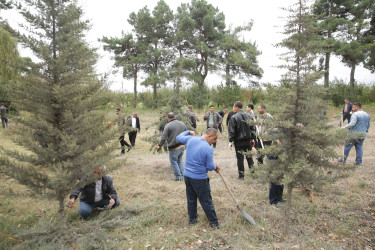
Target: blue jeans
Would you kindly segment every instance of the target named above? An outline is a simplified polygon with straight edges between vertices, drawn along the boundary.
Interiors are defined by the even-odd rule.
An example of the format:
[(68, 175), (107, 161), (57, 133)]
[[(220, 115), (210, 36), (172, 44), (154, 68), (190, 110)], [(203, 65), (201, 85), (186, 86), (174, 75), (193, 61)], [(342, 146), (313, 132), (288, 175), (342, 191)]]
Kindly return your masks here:
[[(86, 219), (91, 213), (94, 208), (102, 208), (109, 205), (110, 198), (107, 197), (97, 202), (90, 203), (86, 202), (80, 201), (79, 212), (80, 217), (81, 217), (84, 219)], [(115, 204), (111, 207), (114, 208), (120, 205), (120, 201), (117, 199), (116, 201), (115, 199)]]
[(184, 147), (182, 147), (176, 150), (170, 150), (169, 153), (170, 162), (172, 166), (174, 173), (176, 179), (183, 179), (183, 174), (184, 170), (183, 165), (183, 159)]
[(362, 163), (363, 151), (363, 147), (364, 139), (357, 139), (359, 140), (354, 140), (349, 142), (349, 143), (345, 145), (344, 150), (344, 162), (346, 162), (346, 160), (352, 147), (355, 146), (356, 154), (356, 161), (355, 159), (356, 165), (361, 165)]
[(218, 226), (218, 220), (216, 214), (215, 209), (212, 203), (211, 191), (209, 181), (209, 179), (195, 179), (184, 176), (186, 188), (187, 202), (189, 221), (190, 224), (195, 224), (197, 221), (197, 199), (198, 199), (209, 221), (210, 225), (214, 226)]

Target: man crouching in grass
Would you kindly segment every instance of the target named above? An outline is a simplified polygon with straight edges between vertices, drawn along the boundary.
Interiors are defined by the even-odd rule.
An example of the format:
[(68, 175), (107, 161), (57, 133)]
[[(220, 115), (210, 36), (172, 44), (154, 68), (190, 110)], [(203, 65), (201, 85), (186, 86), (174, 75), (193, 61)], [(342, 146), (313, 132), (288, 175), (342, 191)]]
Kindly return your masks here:
[(207, 174), (208, 171), (214, 170), (219, 173), (220, 167), (215, 165), (213, 161), (213, 148), (210, 146), (217, 141), (218, 135), (217, 130), (213, 128), (208, 128), (202, 137), (195, 137), (195, 131), (185, 131), (178, 135), (176, 139), (179, 143), (186, 144), (187, 147), (184, 174), (184, 179), (186, 187), (187, 203), (188, 208), (189, 224), (197, 224), (197, 197), (209, 221), (210, 227), (217, 228), (219, 225), (214, 206), (212, 203), (211, 191)]
[[(103, 165), (102, 167), (98, 167), (94, 169), (93, 176), (95, 179), (95, 181), (88, 184), (81, 188), (75, 189), (70, 196), (70, 199), (68, 203), (68, 207), (70, 208), (74, 207), (75, 200), (78, 198), (79, 194), (81, 194), (80, 199), (79, 212), (80, 218), (86, 219), (91, 213), (94, 208), (102, 208), (107, 207), (112, 208), (116, 207), (120, 205), (120, 201), (117, 197), (117, 192), (113, 185), (113, 179), (110, 175), (105, 175), (106, 167)], [(82, 182), (86, 182), (89, 177), (88, 175), (82, 179)]]

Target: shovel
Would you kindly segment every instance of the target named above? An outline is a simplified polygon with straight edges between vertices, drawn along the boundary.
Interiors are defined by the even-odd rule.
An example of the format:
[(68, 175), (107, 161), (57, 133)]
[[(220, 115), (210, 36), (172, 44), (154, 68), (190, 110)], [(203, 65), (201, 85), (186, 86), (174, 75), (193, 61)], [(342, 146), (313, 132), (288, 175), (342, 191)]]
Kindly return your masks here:
[(230, 195), (236, 204), (237, 209), (239, 210), (243, 217), (247, 220), (252, 224), (254, 225), (256, 224), (254, 219), (247, 213), (241, 209), (236, 198), (234, 197), (225, 180), (220, 171), (218, 172), (220, 176), (223, 181), (225, 186), (229, 192), (230, 194)]

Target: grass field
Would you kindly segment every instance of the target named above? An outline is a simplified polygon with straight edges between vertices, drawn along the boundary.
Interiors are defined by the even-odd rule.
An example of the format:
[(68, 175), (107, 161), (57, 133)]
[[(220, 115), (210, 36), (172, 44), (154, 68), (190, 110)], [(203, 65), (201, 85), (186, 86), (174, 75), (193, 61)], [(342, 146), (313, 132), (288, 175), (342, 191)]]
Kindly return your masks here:
[[(184, 183), (171, 181), (173, 174), (167, 154), (153, 154), (149, 150), (151, 145), (143, 139), (155, 133), (155, 129), (144, 130), (150, 124), (158, 119), (158, 112), (140, 111), (141, 133), (137, 135), (136, 147), (125, 155), (128, 164), (111, 173), (122, 204), (118, 211), (108, 211), (104, 213), (118, 213), (122, 207), (128, 209), (145, 208), (140, 212), (130, 217), (128, 225), (111, 231), (111, 235), (114, 240), (108, 243), (107, 248), (126, 249), (375, 249), (375, 125), (373, 121), (364, 146), (364, 165), (358, 168), (347, 178), (324, 188), (321, 193), (315, 193), (307, 197), (297, 189), (294, 193), (293, 202), (291, 234), (287, 237), (283, 236), (283, 219), (284, 209), (268, 205), (268, 183), (264, 183), (247, 175), (244, 182), (237, 180), (237, 170), (235, 153), (228, 148), (226, 130), (219, 138), (214, 157), (214, 162), (222, 167), (222, 173), (228, 182), (241, 207), (254, 218), (257, 223), (254, 227), (240, 215), (219, 176), (214, 172), (209, 173), (213, 199), (216, 211), (221, 227), (217, 229), (210, 229), (202, 208), (198, 205), (199, 223), (193, 226), (188, 225), (185, 189)], [(13, 180), (2, 175), (0, 183), (1, 190), (0, 197), (0, 248), (7, 249), (15, 246), (22, 240), (16, 236), (18, 230), (31, 228), (41, 220), (55, 221), (57, 209), (57, 203), (45, 200), (40, 197), (31, 196), (27, 189), (19, 185)], [(94, 223), (101, 216), (94, 216), (88, 221), (78, 220), (78, 203), (74, 208), (68, 210), (68, 222), (73, 225)], [(339, 124), (339, 109), (329, 109), (328, 114), (334, 124)], [(8, 147), (12, 145), (1, 130), (1, 138), (0, 145)], [(348, 163), (354, 163), (355, 150), (351, 150)], [(365, 109), (375, 118), (375, 106)], [(78, 244), (71, 248), (86, 249), (86, 245)], [(203, 131), (204, 124), (200, 121), (198, 130)], [(198, 117), (201, 118), (202, 112), (198, 112)]]

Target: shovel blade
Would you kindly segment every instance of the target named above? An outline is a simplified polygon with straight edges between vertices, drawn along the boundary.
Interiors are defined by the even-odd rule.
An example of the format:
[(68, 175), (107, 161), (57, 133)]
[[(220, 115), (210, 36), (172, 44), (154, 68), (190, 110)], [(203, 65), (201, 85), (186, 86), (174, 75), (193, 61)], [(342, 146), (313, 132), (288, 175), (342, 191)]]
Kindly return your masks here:
[(252, 224), (255, 225), (256, 223), (254, 219), (247, 213), (240, 208), (238, 204), (237, 206), (238, 210), (239, 210), (243, 217), (247, 220)]

